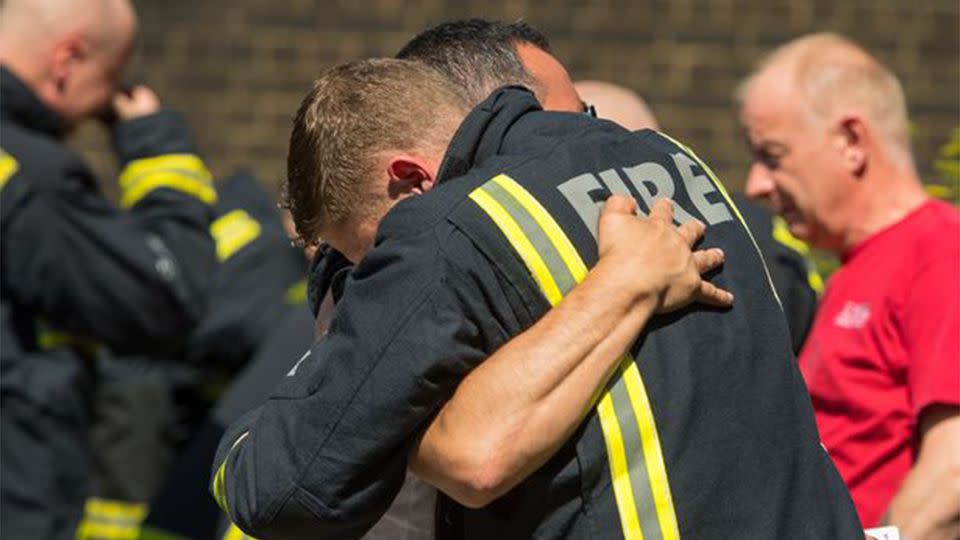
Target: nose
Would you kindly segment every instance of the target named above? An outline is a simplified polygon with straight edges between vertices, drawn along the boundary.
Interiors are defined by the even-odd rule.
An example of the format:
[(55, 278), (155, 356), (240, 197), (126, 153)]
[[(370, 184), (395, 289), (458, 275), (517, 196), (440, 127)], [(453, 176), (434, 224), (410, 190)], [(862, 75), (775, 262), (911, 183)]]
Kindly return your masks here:
[(754, 161), (749, 170), (744, 192), (747, 197), (751, 199), (762, 199), (767, 198), (774, 192), (774, 183), (766, 167), (762, 164)]

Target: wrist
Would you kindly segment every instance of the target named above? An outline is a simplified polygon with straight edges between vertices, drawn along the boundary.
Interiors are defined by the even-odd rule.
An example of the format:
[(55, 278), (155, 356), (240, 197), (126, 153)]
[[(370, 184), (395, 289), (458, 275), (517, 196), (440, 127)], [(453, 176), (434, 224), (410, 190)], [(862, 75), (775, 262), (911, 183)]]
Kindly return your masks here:
[(612, 294), (620, 295), (628, 300), (632, 310), (646, 307), (653, 311), (658, 307), (663, 289), (648, 273), (638, 269), (634, 265), (627, 264), (614, 258), (601, 258), (590, 274), (596, 274), (596, 280), (610, 290)]
[(133, 160), (167, 154), (196, 154), (196, 146), (186, 122), (177, 114), (167, 109), (162, 109), (156, 113), (119, 122), (113, 126), (112, 141), (117, 155), (122, 165)]

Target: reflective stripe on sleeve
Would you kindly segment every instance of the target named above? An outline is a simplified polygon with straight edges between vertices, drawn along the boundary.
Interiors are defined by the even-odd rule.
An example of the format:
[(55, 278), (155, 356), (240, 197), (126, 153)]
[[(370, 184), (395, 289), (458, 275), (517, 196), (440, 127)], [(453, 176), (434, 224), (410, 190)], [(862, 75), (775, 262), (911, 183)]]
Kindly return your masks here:
[(214, 498), (220, 508), (229, 516), (231, 515), (227, 498), (225, 484), (226, 466), (233, 452), (237, 447), (249, 434), (249, 432), (243, 432), (233, 444), (221, 464), (218, 468), (214, 476), (213, 483), (213, 490)]
[(253, 218), (245, 211), (240, 208), (227, 213), (216, 219), (210, 226), (210, 232), (215, 242), (218, 259), (222, 262), (228, 259), (237, 252), (260, 236), (262, 228), (259, 222)]
[(172, 189), (192, 196), (208, 204), (216, 203), (217, 197), (210, 173), (200, 158), (192, 154), (172, 154), (135, 160), (129, 163), (121, 172), (119, 185), (121, 190), (120, 205), (125, 208), (130, 208), (154, 191), (161, 188)]
[[(652, 412), (635, 360), (628, 353), (621, 360), (618, 372), (599, 396), (596, 408), (606, 446), (615, 501), (625, 539), (674, 540), (680, 537), (663, 456)], [(583, 259), (557, 222), (530, 193), (508, 176), (498, 175), (471, 193), (470, 197), (495, 223), (524, 262), (550, 304), (555, 306), (588, 273)]]
[(4, 187), (19, 168), (19, 163), (14, 157), (1, 149), (0, 150), (0, 190)]

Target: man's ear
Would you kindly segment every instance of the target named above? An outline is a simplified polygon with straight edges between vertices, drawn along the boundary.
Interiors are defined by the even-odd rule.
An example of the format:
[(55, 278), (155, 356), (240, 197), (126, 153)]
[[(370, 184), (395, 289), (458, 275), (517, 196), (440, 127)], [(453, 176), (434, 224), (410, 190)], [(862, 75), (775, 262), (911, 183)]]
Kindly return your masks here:
[(83, 37), (77, 34), (71, 34), (57, 42), (54, 46), (53, 55), (51, 59), (51, 76), (58, 92), (62, 92), (65, 88), (72, 71), (75, 68), (78, 61), (83, 59), (88, 52), (88, 47)]
[(861, 177), (866, 170), (868, 159), (867, 145), (868, 133), (867, 126), (859, 116), (853, 115), (848, 115), (841, 118), (838, 124), (835, 139), (842, 153), (844, 167), (854, 176)]
[(418, 156), (408, 155), (397, 155), (388, 161), (387, 170), (389, 181), (388, 188), (391, 199), (400, 199), (410, 195), (421, 195), (434, 187), (435, 179), (426, 160)]

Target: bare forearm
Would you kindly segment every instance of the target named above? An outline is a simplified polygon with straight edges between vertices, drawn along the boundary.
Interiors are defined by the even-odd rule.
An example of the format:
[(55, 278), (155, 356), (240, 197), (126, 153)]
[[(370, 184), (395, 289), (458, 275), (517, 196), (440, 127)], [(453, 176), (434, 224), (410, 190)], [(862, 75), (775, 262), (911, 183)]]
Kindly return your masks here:
[[(624, 270), (607, 266), (601, 261), (580, 285), (533, 327), (508, 343), (467, 377), (427, 430), (411, 458), (411, 468), (424, 479), (465, 504), (479, 504), (506, 491), (545, 462), (573, 432), (591, 406), (595, 397), (617, 367), (619, 360), (656, 308), (653, 296), (629, 293), (608, 276)], [(471, 500), (477, 492), (487, 493), (480, 501)]]
[(482, 506), (500, 496), (546, 462), (570, 436), (588, 412), (630, 345), (655, 311), (669, 312), (693, 302), (724, 308), (732, 304), (733, 296), (702, 279), (702, 275), (722, 264), (723, 254), (718, 248), (692, 252), (691, 247), (702, 237), (705, 225), (693, 219), (675, 228), (672, 205), (666, 200), (655, 202), (647, 219), (636, 217), (636, 202), (616, 194), (606, 201), (598, 225), (598, 262), (586, 279), (531, 328), (511, 341), (463, 380), (452, 399), (445, 405), (411, 452), (410, 467), (424, 479), (466, 506)]
[(891, 503), (888, 513), (888, 522), (899, 527), (904, 538), (911, 540), (955, 540), (960, 538), (960, 419), (954, 406), (931, 411), (925, 419), (931, 425), (922, 436), (920, 452), (916, 463)]

